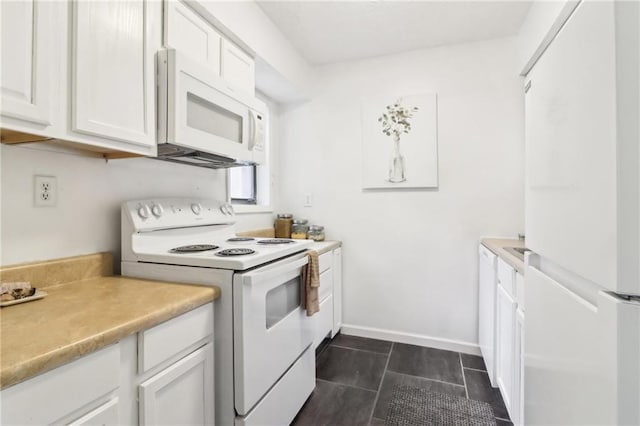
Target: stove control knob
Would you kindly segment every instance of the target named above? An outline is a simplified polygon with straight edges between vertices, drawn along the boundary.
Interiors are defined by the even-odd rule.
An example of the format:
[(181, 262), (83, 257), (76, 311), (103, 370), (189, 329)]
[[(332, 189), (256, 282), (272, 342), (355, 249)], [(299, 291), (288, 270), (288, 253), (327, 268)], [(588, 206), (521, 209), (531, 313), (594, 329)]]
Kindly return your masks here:
[(198, 215), (201, 213), (202, 207), (200, 203), (194, 203), (192, 204), (191, 205), (191, 210), (192, 210), (194, 214)]
[(220, 207), (220, 211), (225, 215), (233, 215), (234, 213), (234, 211), (231, 205), (229, 204), (224, 204)]
[(159, 204), (154, 204), (151, 208), (151, 210), (152, 214), (158, 218), (160, 218), (162, 215), (164, 211), (163, 207)]
[(139, 207), (137, 211), (140, 218), (145, 219), (149, 218), (151, 212), (150, 211), (149, 207), (147, 205), (143, 205)]

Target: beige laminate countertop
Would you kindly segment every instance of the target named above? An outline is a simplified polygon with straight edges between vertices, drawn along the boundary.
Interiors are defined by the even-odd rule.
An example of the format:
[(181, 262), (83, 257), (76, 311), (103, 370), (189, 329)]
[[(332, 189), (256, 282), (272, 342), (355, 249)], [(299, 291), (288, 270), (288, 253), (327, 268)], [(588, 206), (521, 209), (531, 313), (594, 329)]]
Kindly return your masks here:
[[(102, 348), (115, 343), (128, 336), (161, 323), (216, 299), (220, 296), (220, 288), (152, 281), (115, 276), (94, 276), (75, 281), (47, 286), (32, 281), (33, 285), (46, 291), (48, 295), (43, 299), (1, 308), (0, 314), (0, 388), (5, 388), (67, 363)], [(8, 281), (5, 275), (15, 279), (14, 271), (3, 272), (2, 281)], [(52, 280), (56, 282), (56, 276), (52, 273)], [(71, 272), (67, 266), (65, 273)]]
[(513, 247), (522, 248), (526, 247), (524, 240), (514, 239), (485, 238), (481, 240), (482, 244), (495, 254), (501, 258), (512, 267), (515, 268), (518, 273), (524, 274), (524, 269), (525, 267), (524, 262), (504, 249), (507, 247)]
[(320, 242), (314, 242), (314, 244), (309, 249), (314, 250), (320, 255), (333, 250), (339, 247), (342, 245), (341, 241), (324, 241)]

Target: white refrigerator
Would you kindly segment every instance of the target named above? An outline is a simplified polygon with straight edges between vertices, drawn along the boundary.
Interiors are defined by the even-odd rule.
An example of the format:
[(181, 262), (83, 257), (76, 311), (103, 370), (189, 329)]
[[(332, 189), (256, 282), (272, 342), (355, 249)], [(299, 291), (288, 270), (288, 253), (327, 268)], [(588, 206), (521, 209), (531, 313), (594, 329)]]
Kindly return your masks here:
[(582, 1), (577, 7), (525, 79), (526, 141), (526, 244), (532, 251), (526, 261), (525, 282), (526, 322), (525, 329), (524, 416), (526, 425), (591, 425), (640, 424), (640, 78), (640, 4), (636, 1)]

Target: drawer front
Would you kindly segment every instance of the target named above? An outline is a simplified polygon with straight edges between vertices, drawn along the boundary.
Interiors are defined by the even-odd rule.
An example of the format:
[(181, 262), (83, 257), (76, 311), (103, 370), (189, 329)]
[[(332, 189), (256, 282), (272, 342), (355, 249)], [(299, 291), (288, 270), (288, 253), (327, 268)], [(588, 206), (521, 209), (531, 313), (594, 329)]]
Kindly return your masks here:
[(319, 302), (321, 302), (327, 297), (331, 295), (333, 291), (333, 276), (331, 270), (328, 270), (320, 274)]
[(213, 305), (209, 303), (150, 329), (138, 333), (138, 348), (139, 352), (138, 363), (139, 374), (157, 366), (202, 340), (212, 335), (214, 323), (213, 314)]
[[(120, 367), (120, 350), (118, 344), (108, 347), (36, 377), (1, 391), (2, 409), (2, 416), (0, 420), (0, 424), (10, 425), (14, 424), (29, 425), (37, 425), (50, 424), (68, 416), (104, 396), (114, 391), (119, 387)], [(78, 413), (79, 418), (84, 413)]]
[(319, 257), (319, 272), (322, 273), (326, 271), (332, 267), (332, 261), (333, 257), (332, 252), (328, 252), (321, 254)]
[(110, 426), (116, 426), (121, 424), (118, 417), (118, 398), (113, 398), (79, 419), (69, 424), (69, 426), (97, 425)]
[(487, 261), (492, 262), (496, 257), (496, 255), (485, 246), (481, 243), (479, 246), (479, 255), (485, 258), (486, 258)]
[(333, 297), (330, 296), (320, 303), (320, 311), (311, 318), (315, 323), (313, 349), (317, 348), (324, 338), (332, 331), (333, 315)]
[(236, 426), (286, 425), (290, 424), (313, 390), (315, 385), (315, 351), (309, 347), (287, 372), (269, 391), (256, 406), (244, 417), (237, 418), (235, 422)]
[(515, 269), (505, 262), (500, 258), (498, 258), (498, 265), (497, 269), (498, 273), (498, 285), (502, 286), (509, 295), (510, 296), (515, 299), (516, 290), (515, 289)]

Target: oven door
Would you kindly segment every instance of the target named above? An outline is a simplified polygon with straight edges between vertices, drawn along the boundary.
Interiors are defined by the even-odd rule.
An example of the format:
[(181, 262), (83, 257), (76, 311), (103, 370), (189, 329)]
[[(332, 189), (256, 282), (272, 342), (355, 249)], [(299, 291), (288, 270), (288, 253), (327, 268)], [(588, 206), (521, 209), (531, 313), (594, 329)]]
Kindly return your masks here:
[(224, 80), (199, 63), (171, 49), (166, 49), (158, 52), (159, 85), (158, 89), (159, 131), (159, 143), (167, 143), (198, 151), (202, 151), (243, 161), (253, 161), (252, 151), (255, 129), (252, 122), (253, 118), (251, 103), (255, 99), (248, 99), (228, 86)]
[(235, 402), (236, 409), (240, 415), (246, 415), (267, 391), (271, 388), (313, 341), (312, 323), (301, 306), (303, 284), (300, 277), (302, 268), (307, 264), (306, 254), (299, 254), (281, 261), (244, 273), (235, 274), (233, 295), (234, 309), (234, 356)]

